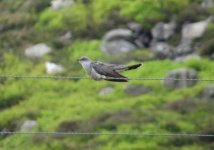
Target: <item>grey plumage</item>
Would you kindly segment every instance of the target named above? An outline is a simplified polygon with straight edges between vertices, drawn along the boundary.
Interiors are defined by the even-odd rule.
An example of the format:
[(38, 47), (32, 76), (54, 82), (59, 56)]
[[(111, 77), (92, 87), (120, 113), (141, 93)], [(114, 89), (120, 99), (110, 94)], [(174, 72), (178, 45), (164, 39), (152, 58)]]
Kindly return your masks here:
[(105, 63), (97, 61), (93, 61), (89, 58), (85, 56), (84, 56), (79, 59), (79, 63), (81, 64), (83, 68), (90, 77), (95, 80), (102, 80), (102, 79), (110, 81), (119, 82), (126, 82), (128, 81), (127, 77), (124, 76), (118, 73), (123, 71), (135, 69), (141, 66), (141, 64), (137, 64), (129, 66), (122, 65), (110, 64)]

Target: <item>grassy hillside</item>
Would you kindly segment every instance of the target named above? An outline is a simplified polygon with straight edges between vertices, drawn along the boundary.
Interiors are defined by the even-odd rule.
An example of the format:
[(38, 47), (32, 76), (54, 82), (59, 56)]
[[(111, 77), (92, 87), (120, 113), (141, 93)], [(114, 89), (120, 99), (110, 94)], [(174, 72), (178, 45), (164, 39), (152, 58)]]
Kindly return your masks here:
[[(189, 133), (214, 134), (214, 103), (203, 99), (203, 89), (213, 83), (207, 82), (198, 82), (195, 86), (179, 89), (169, 89), (163, 86), (162, 81), (132, 80), (127, 83), (118, 83), (103, 81), (98, 82), (91, 80), (45, 79), (28, 79), (0, 78), (0, 131), (19, 131), (22, 124), (27, 120), (37, 120), (37, 126), (31, 131), (46, 132), (58, 131), (67, 132), (95, 132), (104, 133), (108, 132), (161, 133)], [(86, 76), (80, 65), (76, 61), (80, 56), (85, 55), (97, 60), (111, 60), (112, 58), (100, 51), (101, 37), (107, 30), (120, 24), (131, 20), (140, 22), (149, 28), (156, 19), (167, 20), (167, 13), (176, 13), (191, 4), (191, 0), (186, 1), (172, 0), (162, 3), (143, 0), (129, 1), (101, 0), (92, 0), (85, 4), (80, 0), (73, 6), (53, 11), (49, 6), (51, 0), (39, 1), (30, 0), (27, 2), (23, 0), (0, 0), (0, 21), (4, 23), (2, 30), (0, 26), (0, 75), (47, 75), (44, 65), (46, 61), (53, 61), (62, 64), (66, 71), (56, 75), (71, 76)], [(81, 136), (31, 135), (8, 135), (0, 137), (0, 150), (21, 150), (25, 149), (38, 150), (58, 150), (73, 149), (77, 150), (86, 149), (106, 150), (115, 149), (119, 150), (130, 149), (143, 149), (152, 150), (156, 149), (189, 150), (209, 150), (214, 149), (213, 137), (159, 137), (111, 136)], [(163, 77), (170, 71), (177, 68), (192, 68), (199, 72), (199, 79), (206, 79), (213, 78), (214, 70), (214, 62), (206, 58), (196, 59), (192, 58), (181, 62), (169, 60), (155, 60), (143, 62), (144, 66), (136, 70), (124, 73), (125, 76), (134, 78)], [(33, 59), (27, 58), (24, 54), (25, 48), (44, 41), (53, 49), (51, 53), (41, 58)], [(127, 94), (124, 90), (128, 85), (142, 85), (151, 89), (148, 93), (135, 96)], [(74, 38), (71, 43), (62, 43), (59, 38), (66, 31), (72, 31)], [(99, 95), (100, 90), (109, 86), (113, 88), (113, 93), (104, 96)], [(136, 58), (126, 64), (143, 63)], [(142, 8), (146, 8), (146, 12), (152, 14), (147, 16)], [(113, 14), (115, 19), (108, 22)], [(139, 57), (137, 52), (133, 57)], [(161, 13), (164, 9), (165, 13)]]
[[(38, 120), (38, 127), (33, 131), (68, 131), (91, 132), (132, 132), (155, 133), (212, 133), (214, 120), (213, 115), (213, 103), (203, 101), (201, 93), (208, 83), (206, 82), (200, 82), (195, 86), (190, 88), (174, 90), (170, 90), (163, 87), (160, 81), (131, 81), (128, 83), (122, 83), (97, 82), (89, 80), (78, 80), (80, 81), (45, 79), (1, 79), (1, 102), (0, 129), (6, 128), (13, 131), (17, 129), (24, 120)], [(206, 138), (202, 140), (197, 138), (149, 137), (113, 137), (105, 136), (75, 137), (69, 136), (59, 137), (36, 135), (13, 135), (1, 138), (1, 147), (4, 149), (25, 149), (30, 146), (33, 149), (78, 149), (92, 147), (99, 149), (118, 149), (133, 148), (138, 149), (143, 147), (147, 149), (154, 149), (162, 147), (163, 149), (170, 144), (171, 149), (177, 149), (181, 146), (188, 149), (200, 149), (211, 148), (212, 144)], [(195, 68), (200, 69), (199, 78), (209, 78), (214, 72), (210, 70), (214, 65), (211, 61), (205, 60), (190, 60), (183, 63), (176, 63), (168, 60), (160, 62), (156, 61), (152, 62), (146, 62), (144, 67), (134, 72), (128, 72), (124, 74), (130, 77), (163, 77), (169, 70), (182, 67)], [(40, 75), (44, 74), (44, 68), (41, 64), (33, 65), (28, 61), (24, 62), (12, 54), (5, 54), (3, 59), (8, 59), (1, 66), (1, 74), (14, 74), (14, 69), (19, 74)], [(138, 96), (131, 96), (124, 93), (124, 88), (130, 84), (144, 85), (153, 89), (150, 93)], [(107, 86), (112, 86), (114, 90), (112, 94), (105, 96), (99, 96), (98, 94), (101, 89)], [(78, 75), (82, 76), (84, 72), (80, 71)]]

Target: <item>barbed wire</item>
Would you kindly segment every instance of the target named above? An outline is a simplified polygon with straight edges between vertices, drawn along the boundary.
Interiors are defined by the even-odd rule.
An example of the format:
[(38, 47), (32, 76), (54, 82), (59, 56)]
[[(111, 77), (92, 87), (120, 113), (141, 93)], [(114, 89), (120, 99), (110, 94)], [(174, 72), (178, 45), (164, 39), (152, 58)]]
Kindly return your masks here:
[[(38, 76), (34, 75), (36, 76), (28, 75), (0, 75), (0, 78), (19, 78), (23, 79), (30, 78), (36, 78), (57, 79), (67, 79), (71, 80), (84, 79), (91, 79), (90, 77), (86, 77), (74, 76)], [(210, 82), (214, 82), (214, 79), (204, 79), (188, 78), (184, 79), (186, 78), (127, 78), (127, 80), (167, 80), (184, 81), (201, 81)], [(109, 77), (106, 79), (125, 79), (123, 78), (113, 78)]]
[(39, 134), (40, 135), (63, 135), (80, 136), (103, 136), (101, 135), (110, 136), (171, 136), (184, 137), (182, 136), (191, 137), (214, 137), (214, 134), (190, 134), (180, 133), (176, 134), (172, 133), (135, 133), (117, 132), (105, 132), (101, 133), (97, 132), (16, 132), (2, 131), (4, 132), (0, 132), (0, 136), (15, 134), (22, 135), (22, 134), (25, 135)]

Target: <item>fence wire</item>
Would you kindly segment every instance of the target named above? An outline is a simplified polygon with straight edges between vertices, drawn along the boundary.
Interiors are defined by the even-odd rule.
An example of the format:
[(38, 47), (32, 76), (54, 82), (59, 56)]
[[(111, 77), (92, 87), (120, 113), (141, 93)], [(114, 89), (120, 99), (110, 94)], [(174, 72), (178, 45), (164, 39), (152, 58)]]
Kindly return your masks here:
[(214, 137), (214, 134), (189, 134), (181, 133), (176, 134), (172, 133), (136, 133), (130, 132), (132, 133), (118, 132), (105, 132), (101, 133), (97, 132), (10, 132), (6, 131), (4, 132), (0, 132), (0, 136), (16, 134), (21, 135), (33, 135), (31, 134), (38, 135), (55, 135), (72, 136), (105, 136), (166, 136), (171, 137), (169, 136), (180, 137), (210, 137)]
[[(14, 134), (23, 135), (37, 134), (38, 135), (61, 135), (80, 136), (100, 136), (104, 135), (109, 136), (168, 136), (185, 137), (183, 136), (190, 137), (214, 137), (214, 134), (193, 134), (179, 133), (173, 134), (175, 133), (135, 133), (109, 132), (104, 133), (92, 132), (18, 132), (2, 131), (1, 133), (0, 131), (0, 136), (10, 135)], [(31, 78), (36, 78), (42, 79), (40, 78), (47, 79), (67, 79), (71, 80), (86, 79), (92, 79), (88, 77), (72, 76), (41, 76), (23, 75), (0, 75), (0, 78), (18, 78), (22, 79)], [(200, 81), (213, 82), (214, 80), (214, 79), (199, 79), (185, 78), (187, 79), (181, 78), (126, 78), (129, 80), (166, 80), (185, 81), (183, 80), (190, 81)], [(125, 79), (123, 78), (107, 78), (110, 79)]]
[[(31, 78), (41, 79), (39, 78), (48, 79), (67, 79), (71, 80), (86, 79), (91, 79), (90, 77), (86, 77), (74, 76), (40, 76), (24, 75), (0, 75), (0, 78), (18, 78), (22, 79)], [(167, 80), (184, 81), (199, 81), (210, 82), (214, 82), (214, 79), (204, 79), (188, 78), (152, 78), (147, 77), (143, 78), (127, 78), (127, 80)], [(125, 79), (123, 78), (113, 78), (109, 77), (106, 79)]]

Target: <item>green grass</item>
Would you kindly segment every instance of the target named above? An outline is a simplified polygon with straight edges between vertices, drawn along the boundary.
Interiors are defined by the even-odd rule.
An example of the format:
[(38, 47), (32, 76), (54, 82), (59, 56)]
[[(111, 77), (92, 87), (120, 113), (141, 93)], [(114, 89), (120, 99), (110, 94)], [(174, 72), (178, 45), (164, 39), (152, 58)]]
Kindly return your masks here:
[[(84, 122), (89, 122), (92, 127), (87, 128), (96, 132), (132, 132), (155, 133), (181, 132), (182, 133), (196, 133), (205, 128), (211, 125), (205, 121), (203, 126), (197, 124), (200, 120), (209, 119), (212, 112), (212, 108), (208, 109), (201, 108), (200, 112), (203, 118), (198, 118), (196, 113), (200, 106), (200, 94), (205, 86), (210, 83), (204, 82), (199, 82), (194, 86), (189, 88), (172, 90), (164, 87), (160, 81), (131, 81), (128, 83), (111, 83), (104, 81), (99, 82), (88, 80), (73, 81), (69, 80), (39, 79), (5, 79), (5, 81), (1, 80), (1, 95), (0, 104), (4, 105), (5, 101), (13, 101), (13, 97), (18, 98), (20, 95), (20, 100), (9, 107), (5, 107), (1, 112), (0, 119), (0, 128), (8, 128), (12, 124), (19, 126), (24, 120), (33, 119), (38, 120), (38, 125), (34, 131), (56, 131), (64, 121), (79, 121), (83, 122), (83, 128), (78, 130), (85, 131)], [(50, 148), (55, 149), (74, 148), (76, 149), (87, 146), (92, 145), (97, 149), (112, 149), (113, 147), (118, 149), (131, 148), (139, 148), (142, 146), (147, 149), (151, 149), (159, 147), (164, 147), (164, 143), (168, 142), (170, 138), (164, 139), (157, 137), (151, 143), (151, 137), (143, 137), (139, 138), (133, 137), (118, 137), (112, 138), (104, 136), (88, 138), (83, 138), (65, 137), (59, 140), (52, 137), (42, 137), (34, 135), (14, 135), (1, 139), (0, 145), (4, 149), (10, 149), (17, 146), (20, 150), (30, 146), (33, 149), (41, 148), (45, 150)], [(123, 74), (129, 77), (164, 77), (168, 71), (177, 68), (185, 67), (199, 70), (199, 78), (209, 78), (213, 72), (210, 68), (214, 67), (211, 61), (205, 59), (199, 60), (193, 59), (181, 63), (173, 62), (169, 60), (145, 62), (143, 67)], [(1, 74), (13, 73), (15, 69), (22, 74), (44, 74), (43, 69), (37, 70), (31, 69), (29, 72), (29, 67), (21, 60), (12, 54), (7, 54), (3, 56), (7, 59), (2, 65)], [(96, 51), (92, 58), (101, 59), (100, 53), (97, 49), (98, 42), (92, 41), (90, 47), (85, 52), (86, 43), (77, 43), (71, 47), (71, 60), (75, 59), (84, 54), (91, 56), (92, 52)], [(93, 120), (107, 114), (113, 114), (125, 110), (132, 110), (131, 113), (135, 118), (133, 122), (131, 117), (127, 117), (128, 120), (120, 122), (114, 119), (102, 124)], [(124, 93), (124, 88), (130, 84), (141, 84), (151, 88), (153, 92), (140, 96), (130, 96)], [(166, 106), (184, 99), (189, 99), (195, 103), (194, 108), (191, 107), (183, 110), (188, 112), (184, 115), (178, 110), (171, 110)], [(106, 96), (99, 96), (98, 93), (102, 88), (109, 85), (113, 86), (113, 93)], [(112, 124), (117, 128), (113, 130), (104, 127), (108, 124)], [(79, 65), (77, 68), (82, 76), (83, 71)], [(104, 143), (96, 147), (96, 143)], [(47, 144), (53, 140), (53, 144)], [(41, 63), (34, 67), (41, 66)], [(196, 141), (192, 143), (198, 145)], [(15, 60), (15, 66), (12, 60)], [(69, 64), (72, 66), (77, 64)], [(187, 111), (189, 108), (192, 111)], [(209, 105), (205, 103), (204, 106)], [(122, 118), (127, 116), (120, 116)]]

